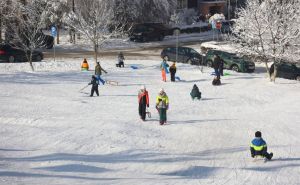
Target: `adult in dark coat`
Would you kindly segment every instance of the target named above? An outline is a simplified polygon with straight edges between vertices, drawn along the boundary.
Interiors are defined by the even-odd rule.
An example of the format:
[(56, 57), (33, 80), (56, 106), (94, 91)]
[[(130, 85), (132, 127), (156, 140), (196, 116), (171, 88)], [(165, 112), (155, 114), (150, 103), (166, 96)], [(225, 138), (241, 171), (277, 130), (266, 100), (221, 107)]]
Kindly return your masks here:
[(219, 55), (215, 55), (213, 63), (213, 67), (215, 72), (215, 74), (220, 80), (220, 75), (219, 71), (221, 63), (221, 57), (220, 59)]
[(170, 67), (169, 69), (170, 73), (171, 81), (174, 82), (175, 82), (176, 67), (175, 61)]
[(219, 72), (220, 75), (223, 76), (223, 73), (224, 63), (223, 59), (220, 58)]
[(193, 88), (190, 94), (193, 100), (196, 98), (199, 100), (201, 99), (201, 91), (200, 93), (199, 89), (195, 83), (193, 87)]
[(139, 111), (139, 115), (142, 120), (145, 121), (146, 117), (146, 106), (149, 107), (149, 98), (148, 91), (147, 91), (145, 86), (142, 86), (138, 94)]
[(99, 95), (98, 86), (98, 84), (99, 86), (98, 81), (94, 75), (93, 74), (91, 82), (87, 85), (92, 85), (90, 97), (92, 97), (94, 93), (95, 91), (98, 97)]

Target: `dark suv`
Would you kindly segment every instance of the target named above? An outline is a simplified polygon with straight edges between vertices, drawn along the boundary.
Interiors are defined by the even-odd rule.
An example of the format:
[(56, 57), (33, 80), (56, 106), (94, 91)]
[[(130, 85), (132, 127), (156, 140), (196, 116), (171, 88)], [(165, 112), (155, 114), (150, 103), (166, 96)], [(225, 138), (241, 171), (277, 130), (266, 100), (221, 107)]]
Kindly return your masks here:
[[(274, 64), (278, 67), (277, 68), (277, 77), (279, 77), (289, 79), (295, 79), (299, 81), (300, 81), (300, 64), (294, 64), (282, 61), (282, 62)], [(274, 71), (274, 65), (273, 63), (270, 68), (270, 73), (272, 74)]]
[[(188, 47), (178, 47), (178, 55), (177, 62), (186, 63), (194, 65), (198, 65), (203, 64), (202, 61), (202, 55), (193, 49)], [(176, 47), (170, 47), (163, 49), (160, 56), (168, 61), (176, 61)]]
[(129, 37), (131, 41), (137, 41), (144, 42), (151, 41), (155, 40), (162, 41), (166, 35), (170, 34), (170, 30), (166, 25), (159, 23), (144, 23), (142, 24), (137, 24), (133, 25), (133, 26), (129, 32)]
[(254, 62), (251, 61), (245, 57), (240, 57), (236, 55), (236, 54), (218, 50), (209, 50), (206, 55), (206, 65), (212, 68), (214, 57), (217, 53), (224, 62), (224, 69), (229, 69), (238, 72), (254, 72), (255, 68), (255, 66)]

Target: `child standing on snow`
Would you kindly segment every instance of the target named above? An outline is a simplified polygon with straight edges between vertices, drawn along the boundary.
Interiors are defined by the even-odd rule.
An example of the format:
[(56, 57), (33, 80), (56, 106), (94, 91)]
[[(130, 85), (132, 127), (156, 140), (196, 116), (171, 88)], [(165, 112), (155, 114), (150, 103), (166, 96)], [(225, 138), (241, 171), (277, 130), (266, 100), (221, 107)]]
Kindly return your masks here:
[(170, 72), (171, 82), (175, 82), (176, 67), (176, 66), (175, 62), (172, 62), (174, 63), (170, 66), (169, 70)]
[(161, 69), (162, 75), (162, 79), (165, 83), (166, 81), (166, 73), (169, 73), (168, 69), (169, 65), (167, 63), (165, 59), (163, 59), (163, 60), (160, 67)]
[(122, 52), (121, 51), (118, 55), (118, 64), (117, 62), (116, 67), (124, 67), (124, 60), (125, 60), (124, 56)]
[(94, 74), (92, 77), (92, 78), (91, 82), (87, 85), (92, 85), (90, 97), (92, 97), (94, 93), (95, 91), (98, 97), (99, 95), (98, 87), (99, 83)]
[(145, 86), (142, 86), (138, 94), (139, 111), (139, 115), (142, 120), (145, 121), (146, 115), (146, 106), (149, 107), (149, 98), (148, 91), (147, 91)]
[(160, 119), (160, 125), (162, 125), (166, 123), (167, 119), (167, 112), (169, 105), (169, 101), (168, 97), (163, 88), (162, 88), (159, 93), (156, 99), (156, 109), (158, 110)]
[(250, 149), (252, 158), (257, 157), (255, 156), (260, 156), (264, 157), (269, 160), (273, 157), (273, 153), (268, 153), (267, 150), (267, 146), (266, 142), (262, 139), (262, 135), (260, 131), (256, 131), (258, 132), (255, 132), (255, 137), (252, 141), (250, 145)]

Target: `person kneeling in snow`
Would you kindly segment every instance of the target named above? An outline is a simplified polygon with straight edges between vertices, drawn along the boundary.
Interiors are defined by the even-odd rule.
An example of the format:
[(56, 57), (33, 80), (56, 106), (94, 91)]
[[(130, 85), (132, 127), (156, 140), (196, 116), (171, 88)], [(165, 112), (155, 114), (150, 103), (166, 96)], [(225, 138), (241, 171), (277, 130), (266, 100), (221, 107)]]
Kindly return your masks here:
[(92, 97), (95, 91), (98, 97), (99, 95), (98, 87), (99, 83), (95, 75), (93, 75), (92, 78), (91, 82), (87, 85), (92, 85), (90, 97)]
[(164, 89), (162, 88), (159, 93), (156, 99), (156, 109), (158, 110), (160, 119), (160, 125), (164, 125), (162, 124), (166, 123), (167, 119), (167, 112), (169, 105), (169, 101), (168, 97), (164, 91)]
[(145, 121), (146, 115), (146, 106), (149, 107), (149, 98), (148, 91), (147, 91), (145, 86), (142, 86), (138, 94), (139, 109), (139, 113), (140, 117), (143, 121)]
[(193, 88), (190, 94), (193, 100), (196, 98), (199, 100), (201, 99), (201, 91), (200, 93), (199, 89), (195, 83), (193, 87)]
[(267, 151), (267, 146), (266, 142), (262, 139), (262, 135), (260, 131), (256, 131), (258, 132), (255, 132), (255, 137), (252, 141), (250, 145), (250, 149), (252, 158), (257, 157), (255, 156), (260, 156), (264, 157), (269, 160), (273, 157), (273, 153), (270, 153), (270, 155)]

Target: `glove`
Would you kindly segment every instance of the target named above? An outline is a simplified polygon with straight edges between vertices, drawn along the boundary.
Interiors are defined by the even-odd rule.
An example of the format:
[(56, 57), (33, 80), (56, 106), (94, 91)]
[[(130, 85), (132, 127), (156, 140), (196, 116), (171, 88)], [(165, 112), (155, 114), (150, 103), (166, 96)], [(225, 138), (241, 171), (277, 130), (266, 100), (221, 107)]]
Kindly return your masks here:
[(149, 109), (149, 104), (147, 106)]

